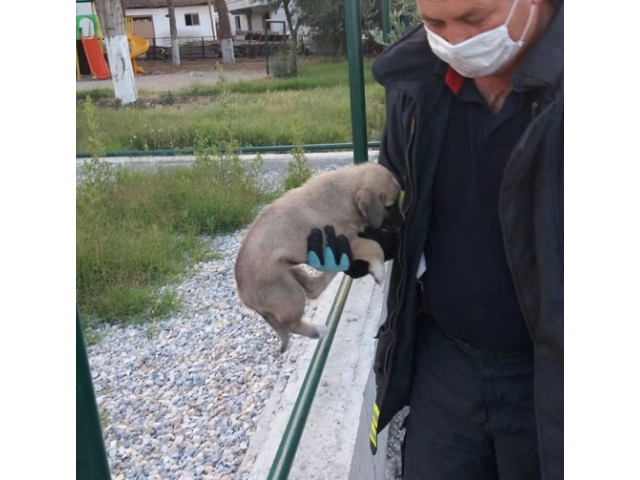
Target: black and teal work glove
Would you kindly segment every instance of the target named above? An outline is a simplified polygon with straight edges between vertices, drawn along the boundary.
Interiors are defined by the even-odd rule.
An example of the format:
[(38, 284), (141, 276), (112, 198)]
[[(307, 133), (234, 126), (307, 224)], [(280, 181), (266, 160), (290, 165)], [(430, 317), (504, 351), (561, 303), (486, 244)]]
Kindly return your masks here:
[[(333, 226), (325, 226), (324, 233), (318, 228), (313, 229), (308, 237), (307, 254), (307, 264), (319, 271), (328, 272), (343, 272), (353, 278), (360, 278), (368, 275), (369, 263), (363, 260), (353, 259), (350, 243), (344, 235), (336, 236)], [(385, 261), (391, 259), (397, 251), (399, 243), (398, 234), (374, 229), (368, 226), (364, 232), (360, 232), (357, 236), (377, 241), (380, 245), (384, 253)]]

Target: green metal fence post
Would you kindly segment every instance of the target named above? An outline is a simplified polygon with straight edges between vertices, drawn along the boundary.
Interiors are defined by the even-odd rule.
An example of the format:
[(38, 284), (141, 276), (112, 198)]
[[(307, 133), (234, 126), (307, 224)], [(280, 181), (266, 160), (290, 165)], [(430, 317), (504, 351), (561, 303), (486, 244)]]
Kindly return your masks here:
[(265, 43), (265, 47), (266, 67), (266, 74), (269, 75), (269, 56), (270, 52), (269, 37), (268, 33), (266, 34)]
[[(383, 35), (383, 40), (386, 45), (389, 41), (390, 28), (390, 17), (391, 13), (390, 6), (390, 0), (381, 0), (381, 24)], [(388, 88), (385, 88), (385, 103), (388, 103), (389, 96), (389, 92)]]
[(383, 35), (383, 41), (387, 44), (389, 40), (390, 26), (390, 0), (381, 0), (381, 24)]
[(364, 83), (362, 41), (360, 0), (346, 0), (345, 8), (348, 64), (351, 106), (351, 113), (354, 154), (354, 163), (362, 163), (368, 161), (367, 144), (367, 132)]
[(76, 307), (76, 480), (111, 480), (107, 458), (92, 381), (88, 359), (77, 306)]

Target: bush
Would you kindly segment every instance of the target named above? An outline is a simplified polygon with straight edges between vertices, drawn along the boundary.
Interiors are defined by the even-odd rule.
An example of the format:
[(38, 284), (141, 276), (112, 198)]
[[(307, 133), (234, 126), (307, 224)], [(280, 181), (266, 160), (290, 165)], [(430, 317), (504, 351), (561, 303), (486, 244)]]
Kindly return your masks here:
[(284, 185), (285, 191), (299, 187), (312, 177), (312, 172), (308, 165), (307, 159), (303, 149), (302, 134), (299, 126), (299, 122), (295, 121), (294, 123), (295, 139), (296, 148), (292, 152), (293, 158), (287, 166), (287, 173)]
[(284, 78), (297, 77), (298, 73), (294, 67), (293, 56), (289, 51), (280, 51), (269, 59), (271, 71), (276, 78)]

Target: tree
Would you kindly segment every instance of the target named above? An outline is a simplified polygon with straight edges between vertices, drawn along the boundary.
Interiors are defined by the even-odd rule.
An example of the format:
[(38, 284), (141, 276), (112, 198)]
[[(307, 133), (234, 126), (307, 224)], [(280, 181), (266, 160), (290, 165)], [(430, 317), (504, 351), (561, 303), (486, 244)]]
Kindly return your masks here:
[(385, 46), (391, 45), (410, 32), (413, 28), (421, 23), (421, 19), (416, 4), (415, 0), (395, 0), (392, 2), (389, 38), (386, 43), (383, 39), (383, 31), (377, 26), (370, 30), (369, 33), (378, 44)]
[(298, 0), (263, 0), (263, 3), (269, 5), (272, 9), (276, 11), (281, 8), (284, 10), (289, 32), (290, 32), (291, 56), (291, 76), (297, 76), (298, 72), (298, 54), (297, 50), (298, 46), (298, 32), (300, 27), (303, 23), (303, 17), (300, 10)]
[(220, 30), (219, 34), (223, 60), (223, 63), (235, 63), (234, 49), (228, 10), (226, 0), (215, 0), (216, 10), (217, 10), (220, 23)]
[[(345, 1), (346, 0), (295, 0), (301, 14), (310, 29), (316, 44), (321, 53), (338, 57), (346, 55)], [(364, 33), (378, 25), (380, 20), (380, 0), (361, 0), (362, 25)]]
[(137, 93), (134, 73), (131, 62), (129, 45), (124, 26), (124, 11), (120, 0), (95, 0), (96, 11), (102, 27), (107, 55), (116, 98), (124, 104), (128, 104), (137, 101)]
[(167, 0), (168, 11), (169, 13), (170, 34), (171, 38), (172, 56), (172, 61), (173, 65), (180, 66), (180, 57), (178, 40), (177, 35), (177, 31), (174, 0)]

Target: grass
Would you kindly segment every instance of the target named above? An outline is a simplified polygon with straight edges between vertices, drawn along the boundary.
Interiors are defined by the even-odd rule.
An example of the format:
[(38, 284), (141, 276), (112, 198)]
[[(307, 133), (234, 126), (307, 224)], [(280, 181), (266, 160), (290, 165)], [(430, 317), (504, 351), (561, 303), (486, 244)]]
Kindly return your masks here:
[(97, 111), (89, 101), (84, 108), (91, 134), (90, 139), (95, 156), (84, 164), (82, 181), (77, 190), (76, 213), (76, 290), (83, 320), (124, 323), (146, 319), (163, 318), (175, 308), (179, 300), (172, 292), (160, 287), (181, 278), (188, 266), (211, 256), (202, 240), (203, 235), (210, 236), (239, 229), (252, 221), (260, 205), (272, 199), (256, 185), (259, 162), (247, 168), (237, 156), (213, 154), (213, 149), (201, 144), (194, 166), (148, 172), (116, 168), (98, 159), (101, 143), (100, 135), (95, 119)]
[[(144, 108), (126, 108), (100, 107), (98, 120), (101, 131), (105, 132), (104, 141), (106, 150), (132, 150), (186, 148), (194, 147), (198, 134), (214, 143), (226, 143), (233, 139), (240, 146), (263, 146), (295, 143), (292, 133), (296, 128), (302, 130), (302, 143), (330, 143), (351, 141), (350, 101), (348, 83), (348, 67), (346, 62), (311, 64), (305, 67), (300, 77), (285, 79), (268, 79), (256, 81), (231, 83), (223, 81), (211, 86), (199, 86), (172, 93), (167, 104)], [(370, 60), (365, 66), (365, 91), (367, 110), (368, 136), (370, 140), (379, 140), (384, 119), (384, 89), (375, 83), (370, 73)], [(83, 121), (80, 106), (77, 111), (76, 149), (83, 152), (89, 149), (87, 124)], [(200, 96), (198, 103), (172, 104), (174, 99), (183, 96)]]
[(159, 293), (158, 287), (180, 278), (187, 265), (205, 259), (207, 251), (199, 236), (232, 231), (249, 223), (253, 218), (259, 205), (269, 199), (266, 195), (249, 182), (230, 184), (212, 175), (204, 174), (196, 168), (180, 168), (165, 171), (141, 172), (119, 169), (109, 181), (99, 186), (83, 186), (78, 193), (76, 213), (76, 284), (83, 317), (99, 317), (101, 321), (115, 322), (143, 318), (162, 318), (176, 306), (177, 298), (170, 292)]
[[(328, 61), (308, 65), (302, 64), (300, 76), (293, 78), (277, 78), (273, 77), (257, 80), (229, 83), (227, 89), (228, 93), (250, 94), (272, 92), (277, 91), (306, 90), (320, 88), (328, 88), (338, 86), (348, 86), (349, 81), (348, 72), (348, 65), (346, 61)], [(187, 97), (192, 96), (215, 96), (221, 93), (223, 87), (219, 85), (198, 85), (172, 92), (173, 96)], [(92, 90), (76, 91), (76, 100), (84, 100), (88, 94), (95, 102), (95, 100), (106, 98), (113, 98), (115, 92), (110, 87)], [(371, 66), (374, 60), (366, 58), (363, 64), (365, 85), (377, 85), (371, 73)], [(141, 89), (141, 96), (152, 94)], [(162, 94), (168, 95), (169, 91)]]

